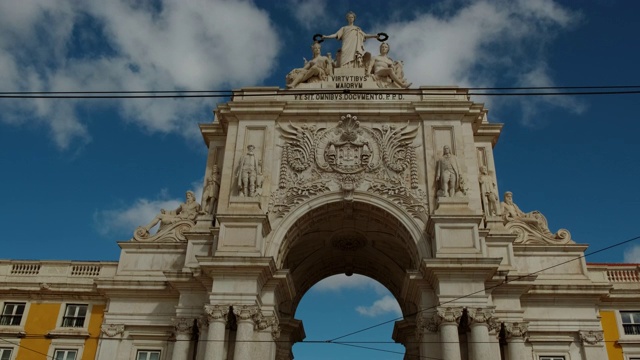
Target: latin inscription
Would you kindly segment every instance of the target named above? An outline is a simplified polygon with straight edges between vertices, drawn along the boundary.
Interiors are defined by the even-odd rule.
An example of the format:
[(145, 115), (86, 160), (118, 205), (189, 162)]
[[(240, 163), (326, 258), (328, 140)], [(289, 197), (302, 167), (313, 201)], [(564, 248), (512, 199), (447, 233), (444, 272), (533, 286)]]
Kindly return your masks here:
[(351, 93), (329, 94), (317, 93), (319, 94), (308, 94), (294, 95), (294, 100), (313, 101), (317, 100), (322, 101), (330, 101), (353, 100), (369, 100), (373, 101), (390, 100), (403, 100), (403, 94), (360, 94), (356, 93), (352, 94)]

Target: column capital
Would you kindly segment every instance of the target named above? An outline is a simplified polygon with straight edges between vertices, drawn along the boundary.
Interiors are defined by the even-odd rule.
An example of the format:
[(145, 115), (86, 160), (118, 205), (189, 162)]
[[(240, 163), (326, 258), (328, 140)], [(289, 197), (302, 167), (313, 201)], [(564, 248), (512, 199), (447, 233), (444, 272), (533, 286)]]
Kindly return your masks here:
[(579, 335), (581, 342), (583, 346), (588, 345), (598, 345), (603, 339), (603, 331), (598, 331), (591, 330), (587, 331), (579, 331)]
[(102, 324), (101, 327), (101, 332), (107, 336), (108, 337), (114, 337), (118, 335), (123, 335), (124, 333), (125, 325), (123, 324)]
[(463, 313), (463, 307), (438, 307), (436, 313), (435, 318), (439, 319), (440, 322), (458, 322)]
[(506, 334), (506, 338), (509, 339), (522, 338), (526, 337), (528, 330), (528, 323), (524, 322), (512, 322), (508, 323), (506, 322), (504, 323)]
[(208, 315), (204, 315), (196, 319), (197, 321), (197, 325), (200, 332), (206, 332), (208, 328), (209, 324), (209, 322)]
[(253, 319), (255, 323), (254, 330), (262, 331), (266, 330), (270, 328), (273, 339), (276, 340), (280, 337), (281, 330), (279, 326), (279, 321), (278, 317), (274, 314), (275, 315), (267, 316), (263, 315), (262, 311), (258, 310), (256, 314)]
[(431, 332), (438, 332), (439, 325), (442, 321), (442, 318), (438, 314), (433, 312), (427, 313), (421, 313), (416, 316), (416, 331), (415, 335), (417, 340), (420, 342), (425, 329)]
[(208, 323), (215, 321), (227, 322), (227, 319), (229, 311), (229, 305), (216, 305), (206, 304), (204, 308), (205, 313)]
[(483, 325), (487, 326), (491, 330), (497, 330), (501, 327), (496, 321), (495, 316), (494, 318), (495, 308), (493, 307), (478, 307), (474, 308), (467, 308), (467, 314), (469, 318), (471, 326), (476, 325)]
[(254, 321), (254, 318), (260, 311), (259, 307), (255, 305), (239, 305), (233, 307), (233, 314), (237, 317), (238, 321)]
[(191, 335), (193, 331), (193, 318), (182, 317), (172, 318), (172, 322), (174, 326), (174, 331), (176, 335), (180, 334), (185, 335)]

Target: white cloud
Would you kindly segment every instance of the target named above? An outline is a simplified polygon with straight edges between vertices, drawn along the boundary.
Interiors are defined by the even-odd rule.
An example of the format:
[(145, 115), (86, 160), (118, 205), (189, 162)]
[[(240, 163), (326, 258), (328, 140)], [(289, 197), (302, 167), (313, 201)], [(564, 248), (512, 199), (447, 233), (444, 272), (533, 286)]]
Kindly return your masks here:
[(624, 262), (627, 263), (631, 263), (640, 264), (640, 245), (636, 245), (626, 250), (625, 249), (624, 258)]
[[(166, 0), (147, 4), (122, 0), (54, 3), (46, 0), (31, 0), (16, 2), (0, 1), (0, 32), (6, 35), (0, 37), (0, 83), (3, 91), (147, 90), (188, 89), (206, 90), (232, 86), (258, 84), (271, 74), (280, 45), (268, 14), (247, 1), (199, 0), (184, 2)], [(115, 105), (126, 118), (152, 132), (177, 132), (189, 137), (195, 134), (193, 123), (203, 120), (202, 116), (211, 105), (211, 99), (91, 101), (91, 106)], [(76, 113), (81, 100), (2, 101), (0, 121), (13, 124), (38, 123), (49, 128), (57, 147), (65, 149), (75, 140), (90, 141), (90, 135)]]
[[(570, 12), (551, 0), (487, 1), (467, 1), (463, 7), (456, 9), (447, 9), (438, 13), (419, 13), (409, 21), (396, 21), (374, 25), (372, 29), (383, 29), (390, 35), (391, 57), (403, 61), (406, 78), (415, 84), (472, 86), (477, 87), (488, 87), (495, 86), (498, 78), (523, 86), (555, 85), (546, 63), (546, 45), (560, 32), (577, 23), (581, 18), (580, 14)], [(584, 106), (576, 100), (565, 97), (546, 96), (537, 98), (536, 102), (542, 102), (576, 112), (583, 111)], [(370, 40), (367, 44), (367, 50), (377, 55), (379, 43)], [(534, 106), (529, 106), (525, 111), (526, 120), (531, 119)], [(531, 105), (530, 96), (522, 102)]]
[(296, 20), (306, 29), (313, 29), (319, 25), (319, 22), (323, 23), (327, 20), (324, 15), (327, 3), (326, 0), (289, 0), (289, 8), (292, 12)]
[(374, 317), (386, 314), (391, 313), (397, 316), (401, 316), (402, 314), (401, 309), (397, 301), (391, 296), (387, 295), (377, 300), (370, 306), (357, 306), (356, 311), (361, 315), (369, 317)]
[(338, 274), (326, 278), (314, 285), (311, 290), (314, 291), (340, 291), (344, 289), (372, 289), (378, 294), (388, 294), (389, 292), (386, 288), (376, 281), (368, 277), (354, 273), (352, 276), (347, 276), (343, 274)]

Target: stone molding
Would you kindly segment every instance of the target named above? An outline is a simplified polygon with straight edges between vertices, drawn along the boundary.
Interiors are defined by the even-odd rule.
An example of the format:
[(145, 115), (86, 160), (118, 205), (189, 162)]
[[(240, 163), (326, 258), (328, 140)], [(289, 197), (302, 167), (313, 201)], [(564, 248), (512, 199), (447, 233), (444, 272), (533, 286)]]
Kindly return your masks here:
[(118, 335), (123, 335), (124, 333), (125, 325), (123, 324), (102, 324), (101, 327), (101, 332), (107, 336), (108, 337), (114, 337)]
[(579, 337), (581, 342), (583, 346), (594, 345), (599, 345), (600, 342), (603, 341), (603, 331), (598, 331), (590, 330), (588, 331), (579, 331)]
[(174, 327), (174, 333), (177, 335), (191, 335), (193, 331), (193, 318), (179, 317), (172, 319), (172, 320)]

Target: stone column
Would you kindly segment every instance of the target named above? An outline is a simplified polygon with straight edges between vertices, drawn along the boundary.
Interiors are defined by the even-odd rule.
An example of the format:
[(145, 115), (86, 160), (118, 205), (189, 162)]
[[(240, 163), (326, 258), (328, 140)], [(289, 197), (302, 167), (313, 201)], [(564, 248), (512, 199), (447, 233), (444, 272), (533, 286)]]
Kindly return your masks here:
[(490, 322), (492, 319), (493, 313), (493, 309), (485, 308), (477, 308), (473, 309), (466, 309), (470, 320), (470, 332), (468, 340), (470, 360), (490, 360), (495, 358), (491, 352), (489, 333)]
[(251, 352), (254, 328), (254, 318), (259, 310), (257, 306), (253, 306), (241, 305), (233, 309), (237, 319), (237, 326), (235, 348), (233, 360), (252, 360)]
[(224, 305), (205, 305), (205, 312), (209, 325), (207, 335), (207, 344), (205, 348), (205, 359), (210, 360), (224, 360), (225, 338), (225, 329), (229, 307)]
[(176, 341), (173, 349), (172, 360), (187, 360), (188, 358), (190, 348), (193, 329), (193, 319), (181, 317), (173, 319), (175, 330), (174, 330)]
[[(406, 359), (424, 359), (429, 358), (442, 359), (441, 353), (440, 336), (438, 333), (439, 326), (441, 322), (440, 317), (436, 314), (431, 313), (427, 314), (418, 314), (416, 317), (416, 326), (415, 337), (418, 342), (419, 350), (413, 357), (405, 355)], [(407, 349), (407, 354), (411, 355), (408, 351)]]
[(462, 314), (462, 307), (444, 307), (442, 308), (438, 308), (436, 321), (439, 322), (439, 328), (442, 353), (442, 360), (461, 360), (460, 346), (458, 332), (458, 322)]
[(507, 351), (509, 360), (525, 360), (525, 353), (524, 338), (526, 334), (528, 328), (528, 324), (524, 323), (512, 322), (514, 323), (505, 323), (506, 336), (507, 340)]
[(204, 360), (205, 358), (206, 347), (208, 342), (208, 332), (209, 322), (208, 317), (205, 315), (197, 319), (197, 322), (199, 333), (197, 348), (197, 356), (196, 360)]

